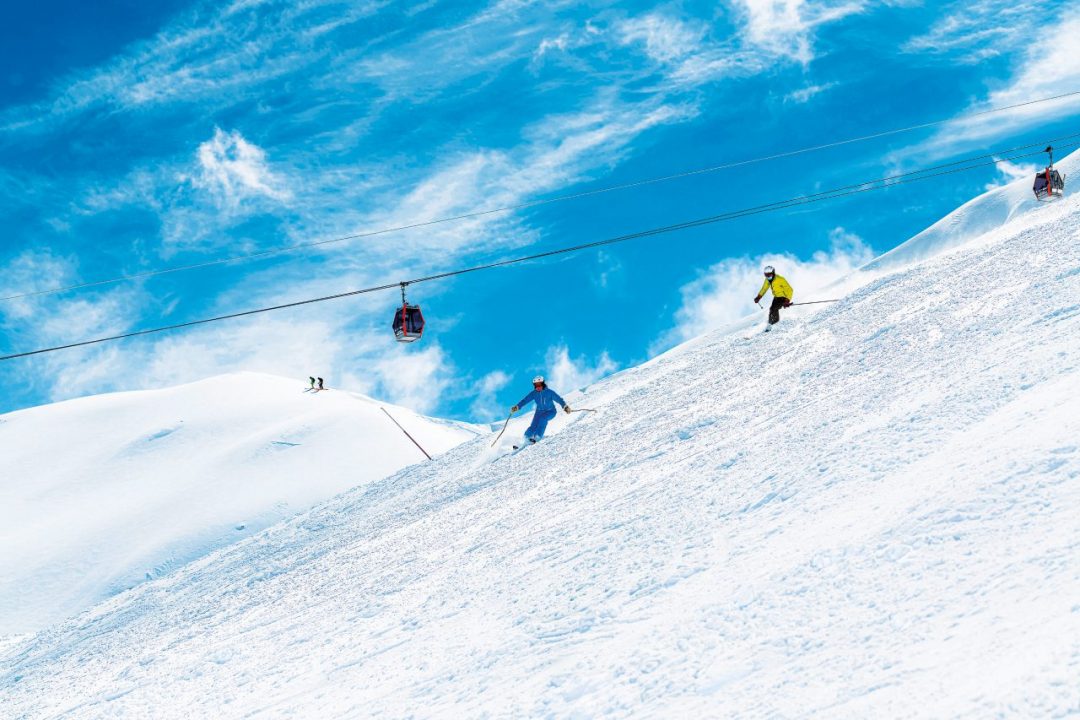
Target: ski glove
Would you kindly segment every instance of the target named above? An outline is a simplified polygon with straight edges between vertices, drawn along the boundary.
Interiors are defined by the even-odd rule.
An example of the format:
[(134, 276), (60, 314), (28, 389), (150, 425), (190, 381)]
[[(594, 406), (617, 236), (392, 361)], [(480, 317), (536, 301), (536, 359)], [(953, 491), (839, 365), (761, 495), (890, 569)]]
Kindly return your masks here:
[(761, 296), (759, 295), (757, 296), (755, 296), (754, 300), (755, 304), (759, 303)]
[(563, 408), (564, 411), (569, 414), (571, 411), (570, 407), (568, 405), (564, 405)]
[(785, 307), (790, 307), (792, 304), (792, 300), (790, 299), (786, 299), (785, 303)]

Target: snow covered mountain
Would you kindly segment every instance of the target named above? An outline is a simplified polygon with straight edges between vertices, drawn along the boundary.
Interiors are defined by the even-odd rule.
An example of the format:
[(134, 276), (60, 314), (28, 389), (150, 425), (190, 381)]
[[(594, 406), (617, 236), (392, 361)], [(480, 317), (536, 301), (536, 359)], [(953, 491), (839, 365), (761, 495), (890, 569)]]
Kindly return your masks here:
[(776, 332), (744, 338), (741, 329), (710, 334), (568, 397), (570, 404), (598, 411), (558, 417), (547, 440), (512, 456), (504, 453), (528, 419), (520, 419), (495, 450), (489, 436), (459, 445), (438, 459), (349, 492), (0, 650), (0, 715), (7, 717), (666, 717), (1063, 717), (1080, 713), (1080, 423), (1074, 404), (1080, 390), (1080, 195), (1053, 205), (1031, 207), (959, 245), (921, 239), (871, 274), (839, 304), (790, 313)]
[[(866, 270), (894, 269), (903, 265), (932, 257), (970, 242), (987, 233), (1007, 226), (1009, 222), (1033, 212), (1049, 211), (1053, 204), (1036, 200), (1032, 187), (1034, 173), (1026, 177), (991, 190), (966, 203), (919, 234), (869, 264)], [(1080, 152), (1075, 152), (1056, 163), (1055, 167), (1068, 179), (1072, 178), (1074, 189), (1080, 182)]]
[[(380, 410), (381, 405), (363, 396), (337, 390), (305, 394), (303, 381), (241, 372), (164, 390), (101, 395), (0, 415), (0, 619), (0, 636), (36, 630), (67, 618), (133, 585), (166, 573), (218, 547), (232, 543), (345, 490), (364, 485), (426, 458)], [(404, 408), (386, 407), (431, 454), (441, 453), (481, 431), (468, 426), (422, 417)]]

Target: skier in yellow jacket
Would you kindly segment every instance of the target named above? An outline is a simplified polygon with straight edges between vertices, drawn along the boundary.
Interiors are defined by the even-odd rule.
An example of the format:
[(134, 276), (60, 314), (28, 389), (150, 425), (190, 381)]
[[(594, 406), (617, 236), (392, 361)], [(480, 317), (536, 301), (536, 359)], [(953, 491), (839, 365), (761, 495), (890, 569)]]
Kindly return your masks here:
[(759, 302), (766, 292), (771, 289), (774, 297), (769, 312), (769, 327), (779, 321), (779, 312), (782, 307), (786, 308), (792, 304), (793, 290), (786, 279), (776, 274), (773, 266), (765, 266), (764, 271), (765, 280), (758, 294), (754, 299), (755, 304)]

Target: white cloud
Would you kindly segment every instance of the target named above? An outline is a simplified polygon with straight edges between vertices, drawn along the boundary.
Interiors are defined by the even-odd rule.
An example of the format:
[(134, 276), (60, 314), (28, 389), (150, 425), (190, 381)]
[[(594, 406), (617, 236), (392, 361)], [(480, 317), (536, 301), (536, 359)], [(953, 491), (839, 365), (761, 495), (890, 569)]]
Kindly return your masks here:
[(263, 149), (248, 140), (237, 130), (227, 132), (217, 127), (212, 137), (186, 152), (182, 158), (168, 160), (160, 159), (133, 169), (109, 185), (94, 179), (70, 206), (73, 213), (84, 216), (133, 208), (149, 210), (159, 216), (160, 226), (157, 246), (143, 240), (138, 244), (165, 259), (182, 250), (207, 250), (226, 243), (232, 255), (255, 251), (230, 236), (229, 229), (255, 215), (290, 213), (297, 192), (305, 195), (306, 177), (290, 167), (272, 168)]
[[(1010, 79), (1002, 86), (990, 92), (984, 100), (972, 104), (955, 120), (943, 126), (928, 140), (894, 154), (891, 160), (898, 166), (906, 159), (932, 159), (953, 154), (962, 148), (1011, 134), (1021, 129), (1056, 118), (1065, 118), (1080, 111), (1080, 95), (1003, 112), (978, 115), (984, 111), (1076, 91), (1080, 84), (1080, 44), (1075, 41), (1080, 35), (1080, 10), (1073, 8), (1062, 12), (1057, 18), (1052, 18), (1038, 28), (1038, 43), (1023, 43), (1026, 47), (1013, 69)], [(1043, 6), (1042, 12), (1050, 12), (1050, 6)]]
[(37, 375), (35, 381), (42, 382), (43, 376), (48, 378), (46, 396), (55, 401), (96, 392), (117, 389), (118, 372), (126, 382), (124, 389), (133, 389), (141, 386), (140, 380), (137, 376), (133, 376), (123, 368), (124, 353), (119, 346), (107, 346), (90, 349), (70, 351), (79, 359), (75, 362), (70, 361), (71, 355), (66, 358), (55, 356), (47, 358), (45, 366), (48, 372)]
[(618, 277), (623, 269), (622, 262), (614, 255), (601, 249), (597, 251), (596, 260), (599, 270), (595, 280), (597, 286), (602, 289), (607, 289), (612, 280)]
[(318, 30), (325, 26), (326, 7), (332, 7), (337, 25), (360, 20), (378, 11), (379, 3), (358, 2), (344, 5), (337, 0), (307, 0), (303, 3), (281, 4), (278, 14), (267, 13), (256, 23), (245, 11), (263, 3), (250, 3), (240, 7), (227, 7), (214, 14), (201, 6), (177, 16), (171, 25), (149, 40), (135, 43), (103, 66), (74, 73), (64, 79), (56, 95), (34, 106), (10, 108), (0, 113), (0, 128), (7, 130), (45, 131), (72, 117), (101, 107), (122, 110), (145, 109), (175, 103), (206, 103), (199, 110), (206, 115), (235, 102), (237, 92), (293, 74), (299, 73), (321, 61), (329, 51), (318, 43)]
[(704, 271), (699, 278), (681, 288), (682, 303), (675, 315), (676, 326), (657, 341), (653, 348), (654, 352), (724, 326), (749, 314), (762, 312), (752, 301), (762, 284), (762, 267), (771, 265), (791, 283), (796, 294), (796, 301), (816, 299), (815, 292), (849, 275), (874, 257), (873, 251), (857, 236), (839, 227), (830, 232), (830, 250), (815, 252), (810, 259), (802, 259), (789, 254), (770, 253), (752, 257), (727, 258)]
[(508, 403), (504, 397), (501, 402), (498, 393), (511, 381), (511, 376), (499, 369), (484, 376), (474, 385), (473, 392), (475, 399), (470, 408), (470, 412), (477, 420), (486, 421), (505, 416)]
[(439, 344), (430, 344), (422, 349), (414, 348), (398, 348), (377, 359), (365, 363), (365, 368), (375, 381), (373, 388), (366, 391), (371, 394), (387, 398), (392, 402), (422, 413), (432, 413), (443, 400), (442, 394), (451, 391), (457, 373)]
[[(88, 215), (122, 208), (129, 205), (142, 205), (159, 212), (163, 207), (160, 197), (165, 173), (152, 171), (144, 168), (135, 170), (111, 187), (98, 183), (92, 184), (82, 196), (74, 204), (75, 213)], [(175, 173), (164, 171), (171, 177)]]
[(835, 82), (816, 85), (809, 85), (789, 93), (784, 98), (785, 102), (790, 102), (802, 104), (807, 102), (816, 96), (836, 86)]
[(647, 57), (661, 68), (672, 89), (692, 88), (730, 77), (744, 77), (766, 72), (780, 62), (808, 64), (815, 58), (814, 41), (818, 28), (862, 11), (866, 3), (862, 0), (811, 2), (804, 0), (727, 0), (739, 22), (738, 31), (731, 37), (715, 38), (716, 29), (701, 23), (690, 23), (656, 11), (624, 21), (618, 26), (618, 38), (623, 45), (641, 45)]
[(553, 38), (544, 38), (532, 56), (532, 60), (536, 62), (540, 60), (547, 54), (552, 51), (565, 52), (569, 46), (570, 40), (570, 36), (568, 32), (564, 32)]
[(1033, 178), (1040, 169), (1039, 165), (1028, 163), (1019, 164), (1006, 161), (999, 161), (996, 167), (999, 177), (997, 181), (986, 184), (984, 189), (988, 191), (1002, 186), (1023, 178)]
[[(72, 295), (43, 295), (0, 301), (0, 325), (4, 330), (4, 351), (15, 353), (88, 340), (125, 331), (137, 321), (147, 298), (139, 289), (129, 286)], [(15, 257), (0, 272), (0, 296), (4, 297), (76, 283), (80, 280), (77, 264), (72, 258), (58, 255), (46, 250), (29, 250)], [(43, 356), (44, 363), (36, 366), (32, 385), (46, 389), (52, 398), (69, 397), (56, 394), (72, 386), (63, 382), (62, 374), (92, 379), (96, 373), (83, 360), (96, 354), (93, 350), (74, 350)]]
[(455, 25), (441, 26), (418, 35), (399, 45), (377, 52), (365, 47), (359, 51), (342, 54), (334, 60), (339, 78), (351, 86), (362, 83), (377, 83), (381, 91), (380, 105), (403, 101), (419, 106), (435, 98), (450, 86), (457, 95), (478, 93), (510, 65), (531, 57), (550, 35), (553, 11), (559, 9), (552, 3), (501, 2), (497, 0)]
[(995, 56), (1013, 51), (1029, 42), (1043, 20), (1046, 3), (1041, 0), (964, 0), (949, 7), (927, 32), (908, 40), (901, 48), (903, 52), (918, 54), (949, 55), (951, 62), (974, 64)]
[(37, 335), (46, 343), (62, 343), (85, 340), (92, 337), (124, 331), (138, 318), (138, 311), (133, 309), (140, 305), (139, 293), (129, 288), (107, 291), (92, 299), (79, 298), (52, 303), (51, 311), (42, 313), (34, 323)]
[[(647, 100), (630, 105), (608, 91), (603, 91), (591, 103), (578, 112), (550, 115), (520, 131), (525, 142), (508, 150), (479, 149), (449, 157), (444, 163), (427, 169), (426, 174), (404, 192), (397, 185), (380, 197), (380, 209), (367, 215), (346, 209), (333, 215), (338, 226), (324, 234), (350, 234), (358, 228), (396, 226), (526, 203), (545, 193), (588, 179), (594, 170), (617, 164), (640, 136), (653, 128), (682, 121), (695, 114), (691, 107)], [(425, 227), (422, 231), (408, 234), (407, 253), (424, 256), (421, 261), (443, 266), (458, 251), (524, 245), (535, 239), (535, 231), (521, 224), (515, 213), (496, 213), (467, 218), (450, 223)], [(402, 252), (401, 235), (373, 238), (365, 243), (368, 253), (387, 242), (398, 256)], [(318, 197), (304, 198), (297, 204), (325, 209), (325, 201)]]
[[(85, 341), (129, 331), (137, 323), (147, 302), (146, 295), (134, 287), (123, 287), (70, 298), (47, 295), (0, 302), (0, 319), (4, 328), (6, 351), (24, 352)], [(121, 346), (113, 344), (63, 350), (41, 356), (25, 382), (53, 401), (124, 386), (138, 386), (138, 374), (145, 368), (121, 352)], [(11, 361), (13, 370), (23, 360)]]
[(565, 345), (558, 345), (549, 348), (545, 357), (546, 370), (544, 374), (548, 385), (564, 396), (570, 392), (583, 388), (618, 369), (618, 365), (612, 360), (606, 351), (591, 364), (585, 356), (571, 358), (569, 348)]
[(833, 2), (798, 0), (733, 0), (733, 5), (743, 15), (745, 40), (748, 44), (777, 57), (784, 57), (806, 65), (814, 59), (813, 36), (817, 27), (861, 11), (866, 3), (860, 1), (844, 2)]
[[(22, 252), (10, 260), (0, 273), (0, 297), (4, 298), (72, 284), (78, 281), (76, 260), (69, 256), (61, 256), (47, 249), (30, 249)], [(0, 315), (4, 315), (9, 320), (18, 320), (30, 318), (40, 311), (40, 305), (34, 297), (0, 301)]]
[(688, 23), (656, 13), (651, 13), (622, 22), (618, 28), (624, 44), (642, 43), (647, 56), (660, 63), (670, 63), (698, 51), (705, 29), (693, 26)]
[[(1080, 78), (1080, 45), (1075, 41), (1080, 35), (1080, 10), (1073, 9), (1071, 15), (1061, 17), (1060, 22), (1050, 23), (1037, 42), (1029, 45), (1022, 62), (1008, 86), (991, 94), (987, 102), (992, 106), (1005, 105), (1076, 89)], [(1043, 108), (1033, 111), (1038, 114), (1060, 112), (1061, 104), (1049, 109)], [(1074, 109), (1080, 101), (1073, 100)]]
[(270, 170), (264, 150), (246, 140), (236, 129), (228, 133), (216, 127), (213, 137), (200, 145), (196, 153), (199, 166), (199, 174), (195, 181), (197, 185), (212, 194), (219, 205), (235, 209), (245, 198), (266, 197), (281, 202), (286, 202), (293, 196), (282, 179)]

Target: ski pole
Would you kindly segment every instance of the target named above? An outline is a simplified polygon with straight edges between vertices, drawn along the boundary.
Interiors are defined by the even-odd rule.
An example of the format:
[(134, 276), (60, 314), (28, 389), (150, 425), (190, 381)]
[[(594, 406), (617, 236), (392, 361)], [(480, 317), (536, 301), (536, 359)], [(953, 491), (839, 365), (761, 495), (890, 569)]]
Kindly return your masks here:
[(596, 410), (592, 409), (584, 408), (580, 408), (578, 409), (574, 409), (570, 410), (571, 413), (582, 412), (596, 412)]
[(809, 305), (814, 304), (828, 303), (839, 302), (839, 299), (834, 299), (830, 300), (812, 301), (809, 302), (793, 303), (789, 306)]
[(493, 448), (505, 431), (508, 425), (508, 423), (511, 418), (513, 414), (513, 411), (511, 411), (506, 420), (503, 427), (491, 445)]
[(402, 427), (384, 407), (381, 407), (382, 410), (394, 423), (421, 451), (427, 458), (428, 460), (432, 460), (432, 458), (408, 432)]

